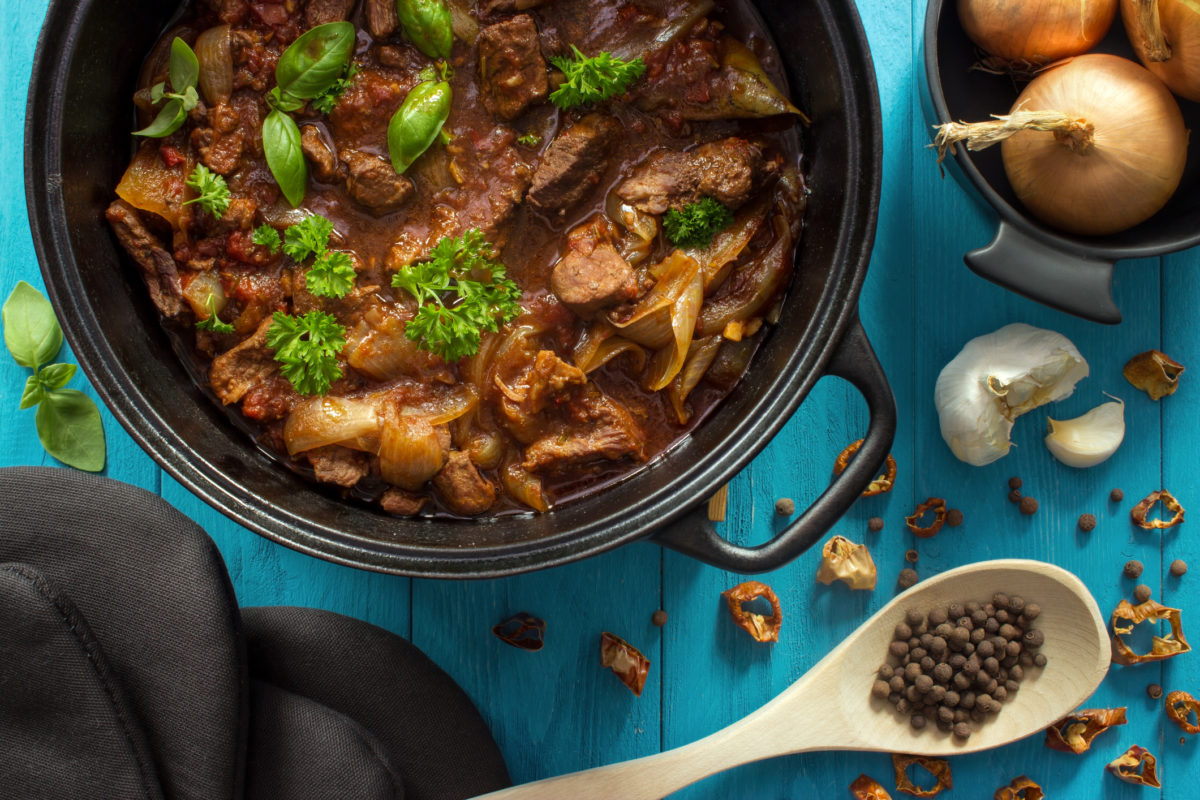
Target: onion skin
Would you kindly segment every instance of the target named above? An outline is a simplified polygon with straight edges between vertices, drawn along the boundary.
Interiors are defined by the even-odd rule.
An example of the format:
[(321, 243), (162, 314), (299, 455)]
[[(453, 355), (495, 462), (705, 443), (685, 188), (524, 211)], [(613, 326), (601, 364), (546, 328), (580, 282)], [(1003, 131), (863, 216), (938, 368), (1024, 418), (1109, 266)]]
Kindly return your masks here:
[(961, 24), (971, 41), (991, 55), (1009, 62), (1042, 65), (1067, 57), (1085, 53), (1103, 39), (1114, 20), (1117, 8), (1117, 0), (958, 0), (958, 13)]
[(1180, 96), (1193, 101), (1200, 101), (1200, 11), (1180, 0), (1157, 0), (1159, 23), (1170, 49), (1170, 56), (1164, 61), (1153, 61), (1150, 56), (1147, 39), (1141, 30), (1138, 18), (1136, 0), (1121, 0), (1121, 11), (1125, 27), (1137, 55), (1145, 67), (1161, 80), (1174, 92)]
[(1187, 133), (1178, 105), (1163, 83), (1134, 62), (1113, 55), (1093, 54), (1076, 58), (1040, 73), (1019, 96), (1012, 109), (1051, 109), (1091, 123), (1094, 129), (1093, 146), (1074, 152), (1051, 132), (1024, 130), (1002, 142), (1003, 161), (1010, 184), (1029, 212), (1045, 223), (1069, 233), (1092, 236), (1107, 235), (1130, 228), (1161, 210), (1179, 185), (1186, 161)]

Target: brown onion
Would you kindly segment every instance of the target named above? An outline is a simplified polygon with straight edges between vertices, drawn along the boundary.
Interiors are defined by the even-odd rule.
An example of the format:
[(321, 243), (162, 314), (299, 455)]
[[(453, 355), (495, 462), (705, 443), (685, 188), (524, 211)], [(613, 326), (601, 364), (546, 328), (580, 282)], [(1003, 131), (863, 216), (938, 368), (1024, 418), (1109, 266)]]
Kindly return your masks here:
[(984, 123), (948, 123), (940, 127), (936, 143), (942, 152), (959, 140), (975, 151), (1001, 141), (1004, 166), (1012, 189), (1030, 213), (1043, 221), (1066, 232), (1083, 235), (1104, 235), (1119, 232), (1146, 220), (1164, 206), (1179, 185), (1186, 161), (1187, 133), (1178, 104), (1160, 80), (1134, 62), (1104, 53), (1077, 57), (1040, 73), (1021, 93), (1009, 114)]
[(1105, 36), (1115, 17), (1118, 0), (958, 0), (959, 19), (969, 38), (988, 54), (1006, 62), (1029, 65), (1040, 65), (1087, 52)]
[(1200, 101), (1200, 5), (1186, 0), (1121, 0), (1121, 11), (1127, 33), (1139, 58), (1147, 68), (1177, 94), (1190, 100)]
[(435, 429), (427, 418), (400, 414), (389, 414), (382, 430), (379, 453), (380, 463), (380, 474), (384, 481), (410, 491), (418, 491), (442, 469), (444, 458), (443, 450)]
[(370, 452), (378, 448), (380, 421), (376, 403), (369, 399), (356, 399), (341, 397), (315, 397), (297, 406), (288, 417), (284, 427), (284, 439), (288, 452), (292, 455), (319, 447), (336, 444)]
[(233, 65), (230, 38), (230, 25), (221, 25), (204, 31), (196, 40), (195, 53), (199, 63), (198, 83), (204, 99), (210, 106), (228, 102), (233, 91)]

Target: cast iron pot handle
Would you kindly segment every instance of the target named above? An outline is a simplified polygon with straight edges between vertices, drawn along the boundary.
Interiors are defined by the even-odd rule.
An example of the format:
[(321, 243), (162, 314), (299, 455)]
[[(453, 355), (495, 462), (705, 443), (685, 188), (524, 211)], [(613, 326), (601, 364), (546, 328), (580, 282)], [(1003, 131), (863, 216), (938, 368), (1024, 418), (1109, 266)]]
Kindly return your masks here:
[(859, 321), (855, 320), (847, 330), (825, 373), (846, 379), (862, 393), (867, 403), (870, 420), (864, 443), (845, 471), (835, 477), (825, 491), (797, 520), (766, 543), (755, 547), (742, 547), (723, 539), (707, 516), (707, 504), (703, 504), (658, 532), (654, 537), (659, 543), (699, 560), (729, 571), (744, 573), (764, 572), (783, 566), (816, 543), (850, 507), (877, 474), (892, 445), (897, 425), (897, 410), (887, 379)]
[(1002, 220), (992, 242), (985, 247), (965, 254), (964, 260), (972, 271), (988, 280), (1033, 300), (1088, 320), (1108, 324), (1118, 324), (1122, 317), (1112, 298), (1111, 282), (1114, 265), (1112, 261), (1091, 258), (1051, 247), (1038, 241)]

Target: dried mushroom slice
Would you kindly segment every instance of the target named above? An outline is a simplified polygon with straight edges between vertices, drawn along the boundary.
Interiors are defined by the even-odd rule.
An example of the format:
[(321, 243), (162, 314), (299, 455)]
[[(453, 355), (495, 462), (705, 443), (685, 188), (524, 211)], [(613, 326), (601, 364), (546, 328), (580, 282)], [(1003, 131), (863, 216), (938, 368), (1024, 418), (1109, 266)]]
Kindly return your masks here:
[(1043, 800), (1045, 795), (1040, 786), (1025, 775), (1021, 775), (1011, 781), (1009, 785), (997, 789), (994, 794), (994, 800)]
[[(1131, 518), (1138, 526), (1148, 530), (1170, 528), (1184, 521), (1185, 510), (1176, 498), (1169, 492), (1165, 490), (1160, 490), (1150, 494), (1135, 506), (1131, 511)], [(1149, 513), (1155, 504), (1161, 500), (1165, 508), (1174, 514), (1170, 519), (1147, 519)]]
[(636, 696), (641, 696), (651, 662), (637, 649), (622, 639), (608, 632), (603, 632), (601, 636), (601, 656), (602, 666), (611, 669)]
[(1162, 788), (1157, 775), (1156, 758), (1141, 746), (1133, 745), (1123, 754), (1108, 764), (1105, 768), (1119, 779), (1128, 783), (1156, 788)]
[(861, 774), (849, 787), (851, 794), (855, 800), (892, 800), (891, 795), (877, 782), (865, 774)]
[(1096, 737), (1111, 727), (1126, 724), (1126, 706), (1110, 709), (1087, 709), (1078, 711), (1054, 724), (1046, 730), (1045, 745), (1052, 749), (1079, 754), (1088, 750)]
[[(757, 581), (746, 581), (722, 593), (735, 623), (745, 630), (758, 642), (777, 642), (782, 620), (781, 605), (774, 591), (767, 585)], [(771, 605), (772, 613), (769, 617), (746, 611), (742, 605), (760, 597), (765, 599)]]
[(491, 628), (493, 634), (509, 645), (532, 652), (540, 650), (544, 645), (546, 622), (525, 612), (519, 612)]
[[(916, 797), (929, 798), (937, 796), (941, 791), (954, 788), (950, 766), (946, 760), (914, 755), (893, 754), (892, 759), (897, 790)], [(908, 768), (914, 764), (921, 767), (931, 774), (937, 781), (936, 785), (928, 789), (924, 789), (914, 784), (907, 774)]]
[[(1188, 734), (1195, 734), (1200, 733), (1200, 702), (1193, 698), (1189, 693), (1182, 691), (1173, 691), (1166, 696), (1166, 711), (1169, 718)], [(1197, 722), (1191, 721), (1194, 716)]]
[[(928, 499), (917, 507), (911, 516), (906, 517), (906, 525), (918, 538), (928, 538), (934, 536), (942, 527), (946, 521), (947, 510), (944, 499), (935, 497)], [(933, 512), (934, 516), (932, 522), (925, 526), (920, 525), (921, 520), (928, 512)]]
[(1124, 376), (1133, 386), (1146, 392), (1152, 400), (1158, 400), (1162, 397), (1173, 394), (1177, 388), (1180, 375), (1185, 371), (1185, 367), (1160, 351), (1150, 350), (1135, 356), (1127, 362), (1123, 370)]
[(853, 590), (874, 590), (877, 582), (877, 569), (865, 544), (857, 544), (842, 536), (834, 536), (823, 546), (823, 559), (816, 576), (818, 582), (828, 585), (839, 579)]
[[(893, 456), (889, 453), (886, 458), (884, 473), (873, 480), (863, 492), (861, 496), (866, 497), (874, 496), (891, 491), (894, 487), (897, 474), (897, 464)], [(835, 475), (840, 475), (847, 467), (852, 457), (865, 441), (860, 439), (847, 446), (839, 455), (835, 461), (834, 470)]]
[[(1190, 647), (1183, 633), (1180, 609), (1167, 607), (1151, 599), (1135, 605), (1123, 599), (1112, 614), (1111, 623), (1114, 635), (1112, 642), (1112, 662), (1123, 665), (1130, 665), (1163, 660), (1190, 651)], [(1148, 620), (1156, 622), (1167, 621), (1172, 631), (1165, 637), (1153, 635), (1151, 652), (1144, 654), (1136, 654), (1123, 637), (1133, 632), (1135, 626)]]

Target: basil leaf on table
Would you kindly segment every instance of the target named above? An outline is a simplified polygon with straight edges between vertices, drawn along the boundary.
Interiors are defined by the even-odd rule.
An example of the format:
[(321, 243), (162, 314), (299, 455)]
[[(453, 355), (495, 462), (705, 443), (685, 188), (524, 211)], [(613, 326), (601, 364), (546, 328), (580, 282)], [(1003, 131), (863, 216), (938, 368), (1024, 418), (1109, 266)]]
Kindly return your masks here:
[(55, 390), (64, 387), (76, 373), (77, 369), (76, 365), (65, 363), (58, 363), (45, 366), (38, 373), (36, 377), (46, 390)]
[(63, 335), (50, 303), (38, 290), (25, 281), (19, 281), (4, 305), (2, 311), (5, 343), (15, 361), (22, 366), (35, 369), (51, 361), (61, 349)]
[(45, 391), (41, 383), (36, 375), (31, 375), (27, 379), (19, 405), (19, 409), (23, 410), (35, 406), (43, 400), (45, 396)]
[(268, 104), (274, 109), (284, 112), (293, 112), (301, 110), (306, 102), (287, 93), (281, 92), (279, 88), (275, 87), (268, 95)]
[(448, 119), (453, 94), (447, 81), (426, 81), (419, 84), (412, 89), (390, 121), (388, 128), (388, 145), (393, 167), (398, 174), (403, 174), (432, 144)]
[(263, 123), (263, 147), (268, 166), (288, 202), (294, 207), (300, 206), (305, 196), (308, 173), (307, 167), (301, 147), (301, 134), (297, 125), (291, 117), (276, 109), (270, 112)]
[(172, 43), (169, 61), (169, 78), (173, 90), (178, 93), (183, 93), (189, 88), (193, 89), (198, 85), (199, 69), (199, 63), (198, 58), (192, 49), (180, 37), (175, 37)]
[(341, 21), (316, 26), (302, 35), (286, 49), (277, 62), (276, 77), (279, 90), (282, 94), (301, 99), (312, 99), (332, 86), (342, 75), (356, 43), (356, 33), (353, 23)]
[(453, 44), (453, 25), (449, 7), (444, 0), (396, 0), (397, 16), (406, 34), (416, 47), (428, 57), (446, 59), (450, 57)]
[(94, 472), (102, 470), (105, 463), (105, 438), (99, 410), (89, 397), (77, 390), (58, 390), (47, 393), (38, 406), (35, 419), (39, 438), (46, 451), (60, 461), (78, 469)]

